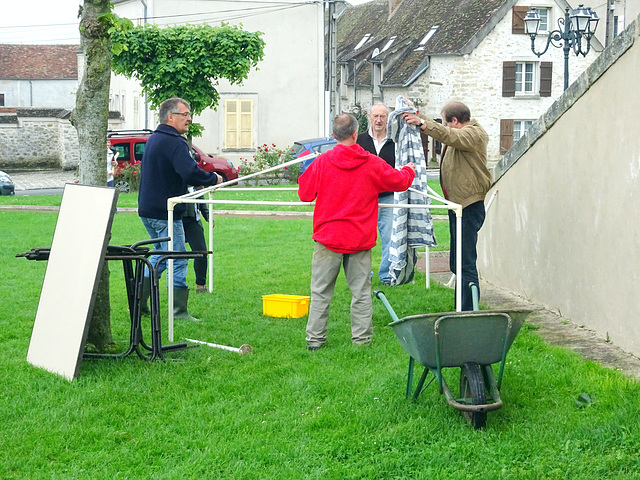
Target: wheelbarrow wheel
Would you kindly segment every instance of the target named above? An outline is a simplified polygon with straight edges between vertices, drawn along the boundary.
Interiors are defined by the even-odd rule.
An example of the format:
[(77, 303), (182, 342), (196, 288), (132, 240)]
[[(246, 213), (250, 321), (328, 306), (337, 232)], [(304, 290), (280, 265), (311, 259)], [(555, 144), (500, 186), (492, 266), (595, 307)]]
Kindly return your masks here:
[[(484, 379), (480, 366), (473, 362), (468, 362), (461, 367), (460, 380), (460, 397), (469, 405), (482, 405), (486, 403), (486, 391)], [(487, 412), (469, 412), (461, 411), (463, 417), (476, 429), (485, 428)]]

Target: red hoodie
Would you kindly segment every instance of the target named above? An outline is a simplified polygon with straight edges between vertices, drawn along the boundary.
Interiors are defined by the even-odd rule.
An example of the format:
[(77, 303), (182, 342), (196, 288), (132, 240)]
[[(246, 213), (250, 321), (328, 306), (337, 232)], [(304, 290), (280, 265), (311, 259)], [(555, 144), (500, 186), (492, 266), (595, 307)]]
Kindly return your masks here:
[(338, 144), (331, 150), (318, 156), (299, 179), (299, 198), (305, 202), (316, 201), (313, 222), (313, 239), (319, 242), (332, 251), (349, 254), (370, 249), (376, 245), (378, 208), (378, 194), (382, 192), (395, 191), (404, 191), (410, 187), (414, 178), (414, 172), (409, 166), (396, 170), (378, 157), (366, 151), (357, 144), (349, 146)]

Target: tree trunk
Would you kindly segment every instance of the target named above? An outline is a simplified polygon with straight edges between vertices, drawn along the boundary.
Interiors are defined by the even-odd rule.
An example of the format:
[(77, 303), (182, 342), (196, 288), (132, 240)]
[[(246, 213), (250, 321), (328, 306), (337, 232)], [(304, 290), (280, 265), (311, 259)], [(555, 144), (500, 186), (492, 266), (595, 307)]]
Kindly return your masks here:
[[(85, 185), (106, 186), (107, 178), (106, 160), (109, 105), (109, 94), (111, 71), (111, 43), (108, 31), (109, 25), (106, 21), (99, 21), (98, 16), (110, 13), (110, 0), (84, 0), (80, 21), (81, 45), (84, 55), (84, 65), (82, 79), (78, 88), (75, 109), (70, 120), (78, 132), (80, 153), (79, 168), (79, 183)], [(103, 352), (107, 346), (113, 344), (110, 322), (109, 283), (109, 270), (106, 260), (105, 263), (89, 331), (88, 342), (94, 345), (98, 352)]]

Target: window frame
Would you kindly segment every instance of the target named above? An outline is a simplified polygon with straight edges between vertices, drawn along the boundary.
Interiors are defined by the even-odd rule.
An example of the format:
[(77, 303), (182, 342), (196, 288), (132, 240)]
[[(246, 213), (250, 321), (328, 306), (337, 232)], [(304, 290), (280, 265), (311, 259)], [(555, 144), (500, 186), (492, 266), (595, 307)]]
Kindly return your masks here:
[[(538, 34), (546, 34), (550, 32), (554, 28), (549, 28), (552, 23), (553, 19), (551, 14), (552, 12), (552, 8), (548, 6), (539, 6), (533, 5), (537, 10), (541, 20), (539, 27)], [(545, 13), (545, 18), (543, 24), (543, 15), (540, 13), (544, 11)]]
[[(534, 120), (520, 119), (513, 119), (513, 129), (512, 127), (513, 134), (513, 144), (517, 143), (526, 133), (533, 124)], [(516, 131), (518, 131), (518, 136), (516, 139)]]
[[(533, 61), (516, 61), (515, 80), (515, 96), (527, 96), (538, 95), (539, 89), (539, 62)], [(527, 81), (526, 77), (529, 73), (531, 75), (531, 79)], [(531, 68), (530, 72), (525, 71), (529, 65)], [(527, 89), (527, 85), (530, 85), (530, 89)], [(520, 83), (520, 88), (517, 87)]]

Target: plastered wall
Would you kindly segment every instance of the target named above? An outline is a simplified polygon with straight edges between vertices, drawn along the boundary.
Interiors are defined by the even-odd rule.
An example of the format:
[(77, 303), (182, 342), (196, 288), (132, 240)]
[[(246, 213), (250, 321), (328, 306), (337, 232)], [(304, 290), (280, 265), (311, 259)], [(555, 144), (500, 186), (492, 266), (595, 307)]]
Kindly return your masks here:
[(640, 196), (640, 136), (638, 126), (640, 115), (640, 47), (637, 19), (627, 29), (550, 109), (496, 167), (494, 174), (496, 182), (489, 196), (498, 191), (480, 234), (478, 265), (483, 279), (510, 290), (563, 315), (577, 324), (586, 326), (631, 353), (640, 355)]

